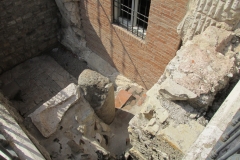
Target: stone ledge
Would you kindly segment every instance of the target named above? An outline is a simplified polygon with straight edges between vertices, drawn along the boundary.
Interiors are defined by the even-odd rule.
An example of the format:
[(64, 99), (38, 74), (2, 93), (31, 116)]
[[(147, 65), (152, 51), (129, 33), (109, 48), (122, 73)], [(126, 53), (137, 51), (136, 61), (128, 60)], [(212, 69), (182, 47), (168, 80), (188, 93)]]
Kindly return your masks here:
[(1, 116), (0, 121), (0, 128), (1, 132), (4, 136), (10, 143), (14, 150), (16, 152), (20, 159), (37, 160), (35, 159), (42, 160), (46, 160), (28, 137), (21, 128), (8, 111), (1, 103), (0, 105), (0, 111), (1, 109), (0, 116)]
[(183, 159), (186, 160), (190, 160), (197, 159), (201, 160), (206, 159), (211, 150), (222, 134), (226, 128), (228, 124), (229, 123), (240, 108), (240, 81), (239, 81), (220, 107), (202, 133), (200, 134), (198, 138), (190, 148), (189, 150)]

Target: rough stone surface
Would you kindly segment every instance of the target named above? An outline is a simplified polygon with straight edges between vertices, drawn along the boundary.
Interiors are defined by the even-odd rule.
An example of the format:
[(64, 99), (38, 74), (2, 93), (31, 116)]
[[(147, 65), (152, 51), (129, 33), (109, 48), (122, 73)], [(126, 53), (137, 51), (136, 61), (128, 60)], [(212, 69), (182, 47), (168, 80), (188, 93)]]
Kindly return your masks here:
[(80, 74), (78, 81), (78, 84), (82, 90), (83, 90), (85, 99), (88, 101), (96, 113), (98, 117), (104, 121), (105, 123), (109, 124), (113, 121), (115, 114), (114, 93), (114, 87), (112, 83), (110, 83), (109, 79), (94, 71), (87, 69)]
[(34, 124), (42, 134), (44, 137), (48, 137), (56, 131), (59, 123), (67, 110), (78, 100), (80, 95), (79, 94), (77, 90), (77, 86), (76, 85), (72, 83), (65, 88), (61, 91), (55, 96), (50, 99), (50, 100), (46, 102), (32, 113), (29, 116)]
[(173, 123), (171, 124), (167, 127), (161, 130), (157, 133), (157, 137), (158, 137), (162, 138), (171, 143), (171, 145), (172, 145), (178, 148), (182, 153), (186, 153), (201, 133), (203, 131), (204, 127), (197, 122), (193, 120), (187, 124), (183, 124), (177, 125)]
[(162, 96), (158, 92), (161, 87), (159, 84), (155, 84), (147, 93), (147, 97), (145, 103), (140, 107), (143, 109), (130, 120), (128, 129), (130, 138), (130, 142), (133, 147), (130, 151), (130, 154), (134, 157), (143, 157), (143, 159), (181, 159), (186, 152), (194, 142), (198, 136), (204, 128), (202, 125), (195, 120), (191, 119), (188, 115), (195, 112), (193, 107), (189, 106), (186, 104), (180, 104), (174, 103), (166, 99)]
[(0, 0), (0, 17), (1, 21), (0, 28), (0, 51), (1, 49), (0, 58), (0, 74), (5, 71), (22, 62), (37, 55), (46, 50), (54, 46), (57, 42), (57, 33), (59, 28), (58, 19), (58, 11), (56, 3), (52, 0), (31, 1), (27, 0), (16, 1), (14, 0)]
[[(98, 156), (108, 159), (110, 157), (110, 153), (107, 151), (108, 147), (108, 143), (111, 141), (112, 133), (110, 128), (97, 117), (94, 111), (87, 101), (84, 98), (83, 94), (80, 92), (79, 98), (65, 113), (56, 129), (55, 133), (46, 138), (41, 135), (38, 130), (34, 129), (34, 124), (29, 123), (28, 128), (32, 134), (36, 137), (47, 150), (51, 156), (51, 159), (55, 160), (62, 159), (98, 159)], [(102, 138), (100, 143), (99, 138), (100, 137)], [(107, 141), (102, 137), (106, 137)], [(100, 126), (104, 126), (103, 128)]]
[(198, 96), (194, 93), (190, 91), (184, 87), (180, 85), (179, 85), (173, 81), (169, 78), (167, 78), (161, 85), (161, 87), (159, 91), (160, 93), (161, 94), (166, 98), (170, 100), (182, 100), (193, 99), (197, 97)]
[(193, 0), (189, 1), (188, 11), (181, 23), (179, 25), (177, 29), (179, 35), (181, 36), (184, 43), (188, 41), (186, 40), (191, 40), (194, 36), (202, 33), (209, 26), (216, 26), (227, 30), (232, 31), (239, 29), (240, 25), (240, 4), (238, 0), (223, 1), (215, 0)]
[[(188, 160), (197, 159), (202, 160), (206, 159), (209, 154), (216, 143), (220, 138), (224, 131), (227, 127), (236, 113), (239, 112), (240, 106), (240, 81), (238, 81), (238, 82), (232, 91), (225, 100), (206, 127), (195, 142), (194, 143), (189, 149), (187, 153), (184, 158), (184, 160)], [(235, 139), (234, 142), (240, 142)], [(228, 129), (227, 132), (229, 131)]]
[(61, 35), (59, 38), (61, 39), (59, 39), (62, 44), (69, 49), (75, 54), (80, 52), (86, 49), (86, 43), (85, 38), (84, 40), (85, 35), (82, 28), (81, 19), (80, 8), (79, 4), (79, 0), (55, 0), (61, 14)]
[[(192, 41), (188, 41), (177, 53), (176, 57), (172, 59), (166, 68), (164, 73), (161, 77), (158, 83), (160, 84), (164, 83), (165, 80), (169, 78), (177, 84), (182, 86), (197, 95), (197, 98), (190, 101), (194, 106), (203, 108), (207, 109), (207, 108), (212, 102), (216, 93), (225, 87), (228, 83), (230, 78), (234, 75), (236, 71), (234, 62), (235, 60), (233, 57), (228, 55), (229, 51), (225, 50), (233, 37), (231, 32), (221, 29), (214, 27), (209, 27), (206, 31), (199, 35), (194, 37)], [(221, 65), (224, 64), (224, 67)]]

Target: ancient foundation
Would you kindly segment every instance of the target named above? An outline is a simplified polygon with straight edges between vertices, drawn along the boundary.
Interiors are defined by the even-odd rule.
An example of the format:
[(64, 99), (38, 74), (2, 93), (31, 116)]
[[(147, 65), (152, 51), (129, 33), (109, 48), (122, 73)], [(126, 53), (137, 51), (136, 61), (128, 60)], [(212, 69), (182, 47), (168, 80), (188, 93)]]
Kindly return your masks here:
[[(226, 157), (230, 150), (238, 147), (239, 137), (223, 149), (219, 151), (219, 146), (232, 137), (236, 132), (228, 133), (235, 126), (239, 126), (238, 114), (240, 107), (239, 97), (240, 57), (240, 4), (239, 0), (219, 1), (215, 0), (163, 1), (151, 1), (149, 20), (146, 38), (142, 40), (129, 34), (124, 41), (125, 29), (111, 23), (111, 11), (112, 1), (72, 0), (29, 1), (27, 0), (11, 1), (2, 0), (0, 4), (0, 15), (1, 19), (0, 30), (0, 63), (0, 159), (38, 159), (57, 160), (62, 159), (97, 160), (159, 160), (170, 160), (175, 159), (194, 160)], [(175, 27), (179, 24), (176, 29), (164, 21), (167, 17)], [(240, 156), (236, 150), (233, 157)], [(162, 32), (166, 32), (166, 38), (162, 37)], [(120, 56), (119, 47), (123, 46)], [(185, 14), (184, 20), (179, 19)], [(96, 10), (89, 10), (97, 6)], [(156, 10), (162, 10), (158, 14)], [(139, 48), (144, 49), (141, 53)]]

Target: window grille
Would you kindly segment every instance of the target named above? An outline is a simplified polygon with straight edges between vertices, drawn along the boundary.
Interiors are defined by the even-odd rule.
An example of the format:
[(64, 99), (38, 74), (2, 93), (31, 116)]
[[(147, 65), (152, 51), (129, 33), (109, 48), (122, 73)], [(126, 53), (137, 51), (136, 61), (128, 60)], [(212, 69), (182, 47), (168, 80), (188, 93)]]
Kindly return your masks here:
[(148, 19), (150, 7), (151, 0), (113, 0), (113, 9), (114, 11), (113, 22), (118, 25), (126, 29), (133, 34), (145, 40), (146, 34), (148, 23)]

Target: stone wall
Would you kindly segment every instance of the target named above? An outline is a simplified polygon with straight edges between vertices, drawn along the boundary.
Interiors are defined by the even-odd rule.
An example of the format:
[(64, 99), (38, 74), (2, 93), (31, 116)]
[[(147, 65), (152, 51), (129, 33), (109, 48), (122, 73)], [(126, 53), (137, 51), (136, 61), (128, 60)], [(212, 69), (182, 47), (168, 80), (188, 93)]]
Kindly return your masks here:
[(199, 34), (203, 32), (208, 26), (216, 26), (219, 28), (221, 28), (229, 31), (233, 31), (238, 30), (239, 33), (240, 23), (240, 1), (238, 0), (227, 0), (222, 1), (216, 0), (190, 0), (188, 11), (181, 23), (179, 25), (177, 30), (179, 34), (182, 38), (184, 44), (187, 40), (191, 40), (194, 36)]
[(113, 12), (112, 11), (113, 5), (111, 0), (84, 0), (80, 2), (80, 7), (83, 29), (85, 33), (85, 38), (87, 42), (87, 47), (88, 47), (117, 69), (122, 74), (146, 88), (150, 88), (158, 79), (164, 70), (169, 61), (174, 57), (180, 43), (180, 39), (176, 31), (177, 26), (184, 16), (186, 12), (186, 8), (188, 0), (179, 1), (177, 0), (151, 0), (148, 25), (146, 39), (142, 40), (124, 29), (112, 23)]
[(57, 18), (58, 10), (54, 0), (37, 0), (33, 1), (29, 0), (2, 0), (0, 3), (0, 67), (0, 74), (5, 71), (29, 58), (33, 57), (39, 54), (52, 46), (57, 43), (58, 20)]
[[(161, 92), (167, 99), (176, 100), (188, 100), (193, 106), (202, 108), (203, 110), (207, 110), (209, 106), (211, 106), (215, 96), (218, 92), (226, 87), (229, 83), (230, 79), (236, 75), (238, 68), (235, 64), (237, 64), (237, 55), (240, 50), (239, 45), (239, 37), (232, 32), (219, 28), (213, 26), (209, 26), (205, 31), (200, 34), (195, 36), (190, 42), (190, 40), (182, 46), (180, 50), (178, 50), (177, 54), (170, 62), (166, 68), (164, 73), (161, 77), (158, 83), (162, 85)], [(169, 89), (172, 87), (173, 90)], [(189, 91), (184, 91), (186, 89)]]
[(82, 52), (80, 51), (86, 50), (86, 45), (85, 36), (84, 32), (82, 28), (80, 8), (80, 0), (55, 0), (61, 14), (61, 28), (59, 40), (62, 44), (76, 54)]

